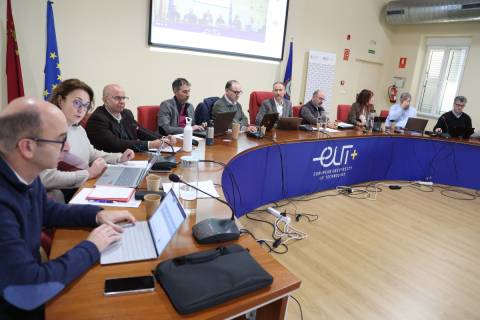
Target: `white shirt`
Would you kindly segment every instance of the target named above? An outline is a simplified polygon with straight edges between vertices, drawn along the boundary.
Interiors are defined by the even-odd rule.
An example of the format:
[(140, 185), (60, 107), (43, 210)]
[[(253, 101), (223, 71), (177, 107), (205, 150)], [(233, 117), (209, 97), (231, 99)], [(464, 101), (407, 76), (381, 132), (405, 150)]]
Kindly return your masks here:
[(274, 98), (274, 100), (277, 110), (279, 114), (279, 116), (282, 116), (283, 112), (283, 100), (282, 98), (281, 103), (277, 103), (279, 102)]

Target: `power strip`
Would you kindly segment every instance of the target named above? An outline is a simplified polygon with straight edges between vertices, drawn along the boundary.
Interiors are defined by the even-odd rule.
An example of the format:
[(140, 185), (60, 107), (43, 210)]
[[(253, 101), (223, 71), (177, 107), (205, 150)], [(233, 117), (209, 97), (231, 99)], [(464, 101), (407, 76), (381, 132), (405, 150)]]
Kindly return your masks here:
[(432, 186), (433, 186), (433, 182), (431, 181), (414, 181), (417, 183), (421, 185)]

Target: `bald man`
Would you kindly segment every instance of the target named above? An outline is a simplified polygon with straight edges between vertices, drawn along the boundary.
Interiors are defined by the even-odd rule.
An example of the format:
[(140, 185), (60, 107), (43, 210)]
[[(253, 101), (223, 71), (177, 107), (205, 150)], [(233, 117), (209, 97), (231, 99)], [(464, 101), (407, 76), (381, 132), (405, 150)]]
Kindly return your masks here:
[(313, 91), (312, 98), (309, 102), (302, 106), (300, 114), (303, 119), (302, 123), (312, 125), (316, 125), (317, 120), (320, 116), (322, 111), (326, 111), (325, 110), (322, 105), (325, 98), (325, 92), (320, 89)]
[[(63, 290), (66, 286), (84, 273), (99, 260), (101, 251), (113, 242), (120, 240), (122, 229), (114, 222), (125, 221), (135, 222), (135, 218), (127, 211), (108, 211), (108, 215), (100, 207), (88, 205), (68, 206), (49, 200), (38, 176), (42, 170), (55, 168), (62, 157), (62, 152), (70, 147), (66, 142), (68, 126), (62, 111), (49, 102), (28, 98), (20, 98), (11, 102), (0, 114), (0, 256), (2, 260), (0, 267), (0, 319), (44, 319), (44, 304)], [(96, 227), (86, 239), (58, 258), (42, 264), (39, 252), (41, 227)]]
[(110, 84), (104, 87), (102, 100), (104, 104), (96, 109), (90, 117), (87, 124), (86, 129), (87, 135), (92, 145), (97, 149), (109, 152), (123, 152), (127, 149), (131, 149), (137, 152), (142, 151), (146, 151), (149, 149), (158, 149), (162, 143), (160, 135), (145, 128), (138, 124), (130, 110), (126, 108), (126, 102), (129, 98), (125, 94), (125, 90), (120, 86), (116, 84)]

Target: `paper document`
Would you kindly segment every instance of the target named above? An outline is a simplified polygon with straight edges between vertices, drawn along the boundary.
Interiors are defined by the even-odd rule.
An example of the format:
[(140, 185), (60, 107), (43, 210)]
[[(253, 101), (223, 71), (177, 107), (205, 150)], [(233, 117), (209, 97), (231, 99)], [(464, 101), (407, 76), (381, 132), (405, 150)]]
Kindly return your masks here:
[(114, 165), (110, 165), (108, 166), (126, 167), (133, 167), (146, 168), (148, 165), (148, 160), (133, 160), (122, 163), (119, 163)]
[[(204, 139), (205, 138), (195, 137), (197, 136), (192, 136), (192, 139), (198, 141), (203, 141)], [(174, 137), (178, 138), (183, 140), (183, 134), (178, 134), (174, 135)]]
[(136, 190), (133, 188), (124, 187), (104, 186), (96, 186), (91, 193), (87, 196), (87, 200), (109, 200), (123, 202), (128, 202)]
[[(162, 153), (174, 153), (178, 152), (181, 148), (182, 147), (172, 146), (165, 146), (159, 151)], [(149, 152), (157, 152), (158, 149), (149, 149)], [(173, 151), (172, 149), (173, 147)]]
[[(219, 195), (215, 188), (215, 187), (212, 180), (208, 180), (206, 181), (199, 181), (198, 184), (198, 188), (212, 195), (218, 199)], [(165, 193), (169, 192), (169, 191), (172, 187), (172, 183), (163, 183), (162, 185)], [(183, 184), (181, 183), (175, 183), (175, 187), (173, 188), (176, 195), (179, 196), (179, 186)], [(209, 196), (199, 191), (197, 193), (197, 198), (209, 198)], [(193, 183), (188, 182), (191, 184)]]
[(312, 127), (313, 131), (327, 132), (332, 133), (338, 132), (340, 131), (335, 129), (329, 128), (320, 128), (320, 129), (319, 131), (316, 127)]
[(141, 200), (136, 200), (133, 195), (128, 202), (120, 202), (108, 200), (88, 200), (87, 197), (93, 190), (93, 188), (83, 188), (80, 192), (73, 197), (69, 203), (70, 204), (89, 204), (94, 205), (105, 206), (126, 207), (137, 208), (141, 205)]

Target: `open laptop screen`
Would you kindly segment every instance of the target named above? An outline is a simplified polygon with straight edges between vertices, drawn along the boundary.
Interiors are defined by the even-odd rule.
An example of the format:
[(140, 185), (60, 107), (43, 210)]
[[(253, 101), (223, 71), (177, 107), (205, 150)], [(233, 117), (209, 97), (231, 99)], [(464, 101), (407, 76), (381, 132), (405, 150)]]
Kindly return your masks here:
[(186, 215), (172, 188), (166, 195), (156, 211), (149, 220), (149, 224), (152, 236), (158, 255), (160, 255), (185, 219), (186, 219)]

